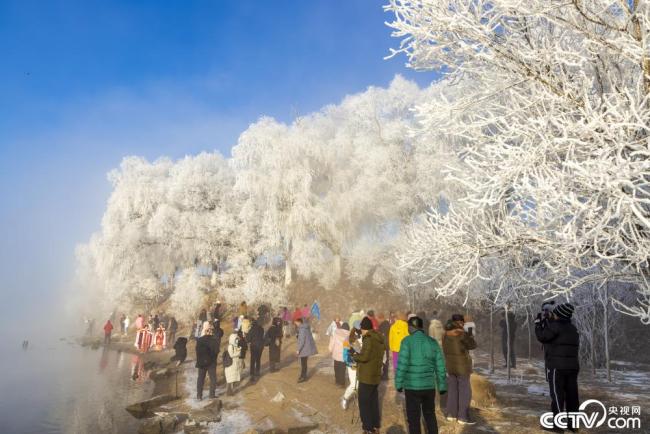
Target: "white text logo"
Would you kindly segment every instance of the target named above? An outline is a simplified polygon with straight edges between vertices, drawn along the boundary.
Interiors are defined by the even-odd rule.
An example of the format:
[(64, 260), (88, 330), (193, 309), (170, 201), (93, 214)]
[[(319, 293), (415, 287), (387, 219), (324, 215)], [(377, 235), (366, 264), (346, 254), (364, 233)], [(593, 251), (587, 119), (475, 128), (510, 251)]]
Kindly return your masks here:
[[(578, 412), (561, 412), (555, 415), (551, 412), (544, 413), (540, 418), (541, 425), (545, 428), (550, 428), (557, 427), (562, 429), (566, 429), (570, 426), (574, 428), (596, 428), (605, 424), (612, 429), (641, 429), (641, 421), (640, 417), (633, 417), (640, 414), (640, 406), (624, 406), (618, 407), (614, 406), (607, 409), (603, 403), (594, 399), (590, 399), (581, 404)], [(589, 406), (593, 407), (589, 413), (585, 411)]]

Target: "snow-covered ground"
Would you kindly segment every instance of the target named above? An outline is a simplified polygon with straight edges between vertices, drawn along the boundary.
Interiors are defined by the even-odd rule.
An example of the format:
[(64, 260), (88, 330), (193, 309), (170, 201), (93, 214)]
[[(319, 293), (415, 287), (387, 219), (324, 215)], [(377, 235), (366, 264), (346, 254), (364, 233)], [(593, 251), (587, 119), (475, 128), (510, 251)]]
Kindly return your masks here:
[[(254, 424), (249, 415), (243, 410), (236, 408), (232, 409), (231, 406), (225, 406), (222, 411), (220, 423), (208, 423), (208, 432), (211, 434), (227, 434), (244, 432), (252, 428)], [(205, 405), (206, 401), (200, 401), (196, 399), (196, 389), (198, 369), (187, 369), (185, 372), (184, 390), (188, 397), (184, 400), (185, 404), (192, 409), (200, 409)], [(237, 395), (228, 398), (228, 403), (240, 405), (243, 398)], [(226, 397), (226, 386), (222, 385), (215, 390), (218, 397)], [(209, 382), (209, 378), (206, 378), (206, 382)]]
[(218, 423), (212, 423), (208, 425), (208, 432), (211, 434), (228, 434), (245, 432), (253, 428), (253, 423), (248, 414), (241, 410), (236, 409), (234, 410), (224, 410), (222, 413), (222, 420)]
[[(507, 379), (507, 370), (501, 367), (502, 360), (498, 355), (496, 359), (497, 367), (493, 373), (489, 369), (489, 354), (481, 352), (474, 352), (475, 371), (487, 377), (496, 387), (498, 413), (508, 416), (508, 419), (526, 418), (528, 422), (518, 421), (527, 427), (535, 423), (543, 412), (548, 411), (549, 389), (544, 373), (544, 361), (535, 359), (531, 360), (517, 359), (517, 368), (511, 370), (511, 378)], [(647, 388), (650, 383), (650, 365), (617, 361), (612, 363), (611, 383), (607, 381), (607, 371), (599, 368), (593, 376), (590, 367), (583, 367), (579, 377), (579, 390), (581, 403), (588, 399), (597, 399), (607, 406), (640, 406), (642, 419), (648, 416), (643, 414), (650, 412), (650, 396), (647, 392)], [(498, 432), (505, 432), (504, 420), (491, 423)], [(650, 422), (643, 419), (643, 426)]]

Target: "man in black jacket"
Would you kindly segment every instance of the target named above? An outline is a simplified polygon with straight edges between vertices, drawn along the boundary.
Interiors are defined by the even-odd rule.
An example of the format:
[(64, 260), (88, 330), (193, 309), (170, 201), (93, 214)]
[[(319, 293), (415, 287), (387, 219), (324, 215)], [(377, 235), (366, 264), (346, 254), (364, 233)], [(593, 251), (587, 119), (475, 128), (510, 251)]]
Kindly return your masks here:
[[(561, 412), (577, 412), (579, 407), (579, 401), (577, 380), (579, 369), (579, 333), (570, 320), (575, 309), (573, 305), (568, 303), (555, 306), (551, 319), (543, 319), (540, 312), (535, 321), (535, 330), (537, 338), (544, 346), (544, 352), (547, 378), (550, 387), (551, 407), (554, 415)], [(555, 427), (552, 431), (561, 432), (561, 428)], [(574, 431), (574, 429), (569, 423), (569, 430)]]
[(250, 371), (251, 381), (254, 382), (260, 377), (260, 369), (262, 353), (264, 348), (264, 330), (257, 320), (253, 319), (251, 323), (251, 327), (246, 337), (250, 347)]
[(203, 389), (206, 373), (210, 376), (210, 398), (215, 398), (217, 378), (216, 373), (217, 359), (219, 351), (219, 347), (217, 341), (214, 336), (214, 329), (212, 325), (206, 327), (204, 335), (197, 339), (196, 348), (196, 367), (198, 368), (197, 389), (197, 399), (202, 400)]
[(276, 317), (273, 318), (271, 327), (267, 331), (265, 337), (265, 344), (269, 346), (269, 358), (270, 372), (274, 372), (278, 371), (278, 365), (280, 361), (281, 350), (283, 335), (281, 318)]

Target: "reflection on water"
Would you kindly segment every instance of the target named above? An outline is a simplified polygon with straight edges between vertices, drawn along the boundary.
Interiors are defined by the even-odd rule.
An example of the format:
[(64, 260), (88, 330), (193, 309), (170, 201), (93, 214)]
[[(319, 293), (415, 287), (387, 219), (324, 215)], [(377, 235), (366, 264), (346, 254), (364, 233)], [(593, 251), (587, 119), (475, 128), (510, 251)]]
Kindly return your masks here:
[(14, 347), (0, 349), (0, 432), (15, 433), (115, 433), (136, 431), (139, 422), (123, 409), (129, 404), (148, 398), (153, 390), (153, 382), (148, 379), (148, 373), (144, 368), (144, 362), (138, 355), (101, 349), (95, 350), (60, 341), (55, 343), (40, 344), (30, 342), (28, 350), (23, 350), (19, 341)]

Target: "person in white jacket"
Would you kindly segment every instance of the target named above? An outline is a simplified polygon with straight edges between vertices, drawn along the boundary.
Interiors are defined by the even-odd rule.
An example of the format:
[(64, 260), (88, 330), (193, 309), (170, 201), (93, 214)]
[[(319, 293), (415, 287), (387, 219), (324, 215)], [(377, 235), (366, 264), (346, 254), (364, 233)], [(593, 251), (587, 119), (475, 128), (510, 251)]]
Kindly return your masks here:
[(129, 317), (127, 315), (124, 320), (124, 336), (127, 336), (128, 334), (128, 330), (130, 323)]
[(432, 317), (430, 321), (428, 330), (429, 336), (436, 340), (442, 349), (442, 339), (444, 335), (444, 328), (442, 323), (437, 317), (437, 311), (434, 311)]
[(342, 325), (340, 317), (336, 317), (330, 324), (327, 329), (326, 332), (326, 336), (331, 337), (337, 329), (339, 329)]
[(241, 374), (244, 368), (244, 361), (241, 357), (241, 347), (239, 341), (239, 337), (237, 333), (232, 333), (229, 337), (227, 351), (232, 360), (232, 364), (229, 366), (224, 368), (224, 373), (226, 378), (227, 388), (227, 394), (230, 395), (234, 394), (235, 389), (237, 385), (241, 380)]

